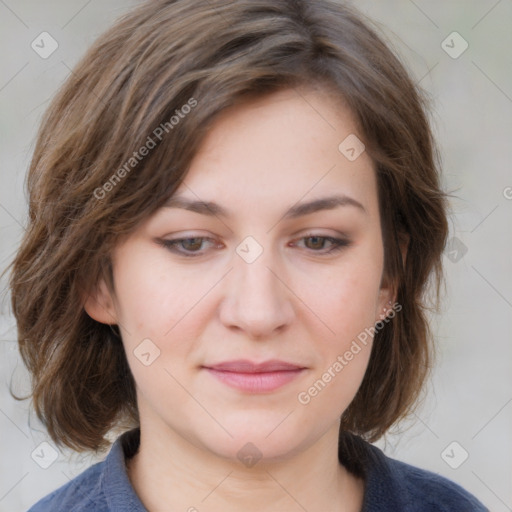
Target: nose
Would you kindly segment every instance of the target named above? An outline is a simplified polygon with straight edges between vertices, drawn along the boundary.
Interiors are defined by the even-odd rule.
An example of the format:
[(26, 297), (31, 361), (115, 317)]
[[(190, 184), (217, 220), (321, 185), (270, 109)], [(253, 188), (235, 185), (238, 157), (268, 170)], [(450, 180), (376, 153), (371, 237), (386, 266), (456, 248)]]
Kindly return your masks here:
[(220, 305), (220, 319), (226, 327), (232, 330), (240, 330), (248, 337), (252, 339), (261, 339), (268, 338), (283, 330), (293, 321), (294, 311), (292, 302), (293, 294), (286, 282), (287, 281), (281, 266), (278, 265), (276, 259), (271, 257), (270, 251), (265, 250), (253, 263), (248, 263), (235, 254), (233, 260), (234, 268), (226, 277), (225, 295)]

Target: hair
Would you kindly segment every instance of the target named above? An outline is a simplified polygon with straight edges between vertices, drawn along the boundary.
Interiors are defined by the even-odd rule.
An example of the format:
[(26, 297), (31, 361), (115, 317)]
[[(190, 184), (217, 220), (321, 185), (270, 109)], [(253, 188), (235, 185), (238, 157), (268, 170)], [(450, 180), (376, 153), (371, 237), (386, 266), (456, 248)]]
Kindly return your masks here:
[[(355, 118), (375, 168), (384, 248), (384, 272), (393, 284), (402, 311), (376, 333), (368, 366), (360, 388), (341, 418), (340, 443), (347, 431), (372, 442), (380, 438), (390, 427), (411, 413), (420, 396), (433, 359), (433, 337), (428, 325), (428, 312), (439, 309), (439, 291), (443, 280), (442, 255), (448, 232), (446, 195), (440, 188), (440, 161), (428, 119), (428, 104), (425, 95), (372, 24), (351, 8), (330, 0), (211, 0), (148, 0), (121, 18), (94, 43), (55, 96), (42, 121), (27, 178), (29, 216), (23, 240), (13, 260), (9, 285), (21, 356), (30, 373), (32, 406), (55, 443), (80, 451), (105, 449), (108, 434), (121, 424), (139, 426), (135, 387), (118, 329), (93, 320), (84, 310), (84, 298), (104, 278), (111, 291), (114, 287), (110, 255), (116, 244), (165, 203), (180, 185), (206, 133), (223, 109), (244, 103), (248, 97), (269, 94), (285, 88), (315, 85), (331, 91), (348, 105)], [(407, 242), (407, 256), (403, 262), (400, 246)]]

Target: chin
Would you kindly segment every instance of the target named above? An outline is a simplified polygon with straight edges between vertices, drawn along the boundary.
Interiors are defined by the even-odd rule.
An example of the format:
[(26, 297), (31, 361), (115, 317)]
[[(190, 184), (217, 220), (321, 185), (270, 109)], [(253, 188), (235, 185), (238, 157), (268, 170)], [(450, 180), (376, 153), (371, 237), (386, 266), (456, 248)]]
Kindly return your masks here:
[(241, 462), (241, 467), (245, 466), (249, 468), (257, 464), (282, 462), (294, 456), (299, 450), (298, 445), (289, 439), (281, 437), (271, 440), (263, 437), (259, 439), (251, 436), (242, 437), (228, 440), (224, 439), (206, 440), (204, 442), (205, 447), (215, 456), (233, 461)]
[(259, 413), (241, 415), (238, 421), (223, 421), (223, 426), (231, 433), (231, 438), (222, 428), (210, 429), (199, 434), (201, 444), (210, 452), (220, 457), (232, 460), (238, 460), (250, 468), (256, 459), (275, 462), (286, 460), (296, 454), (307, 442), (307, 432), (294, 420), (289, 419), (283, 420), (287, 414), (281, 414), (276, 422), (276, 414), (269, 414), (265, 418)]

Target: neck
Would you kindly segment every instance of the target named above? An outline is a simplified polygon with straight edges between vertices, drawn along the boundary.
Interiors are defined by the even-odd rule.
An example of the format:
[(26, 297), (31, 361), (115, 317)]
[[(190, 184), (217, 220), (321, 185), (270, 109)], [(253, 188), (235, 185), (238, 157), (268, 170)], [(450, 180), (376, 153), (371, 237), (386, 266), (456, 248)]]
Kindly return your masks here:
[(339, 463), (337, 447), (338, 431), (335, 425), (313, 445), (302, 450), (298, 449), (294, 455), (282, 460), (261, 459), (251, 467), (246, 467), (237, 459), (229, 459), (221, 457), (193, 444), (169, 429), (159, 430), (141, 425), (140, 445), (137, 453), (127, 461), (128, 475), (136, 492), (147, 509), (151, 512), (166, 510), (180, 510), (195, 512), (206, 510), (210, 512), (255, 511), (267, 512), (305, 510), (312, 512), (318, 511), (357, 512), (361, 510), (365, 483), (350, 473)]

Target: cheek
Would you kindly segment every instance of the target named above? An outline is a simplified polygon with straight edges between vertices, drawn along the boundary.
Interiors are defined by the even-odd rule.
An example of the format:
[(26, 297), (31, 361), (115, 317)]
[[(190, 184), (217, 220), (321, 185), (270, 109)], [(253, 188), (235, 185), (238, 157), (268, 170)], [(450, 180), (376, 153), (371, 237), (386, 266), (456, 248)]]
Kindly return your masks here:
[(171, 331), (192, 311), (194, 306), (208, 290), (208, 279), (199, 279), (189, 272), (172, 269), (164, 255), (148, 259), (142, 254), (119, 264), (117, 271), (118, 276), (116, 283), (117, 295), (121, 298), (118, 310), (120, 319), (129, 337), (133, 334), (138, 336), (151, 337), (162, 340)]
[(353, 399), (363, 379), (371, 353), (376, 311), (382, 267), (377, 246), (374, 251), (360, 251), (330, 270), (329, 275), (323, 277), (322, 282), (325, 286), (317, 286), (308, 300), (316, 305), (316, 313), (329, 328), (311, 333), (311, 339), (315, 340), (315, 349), (318, 355), (317, 364), (314, 373), (298, 398), (300, 404), (307, 407), (308, 415), (325, 414), (325, 408), (332, 408), (332, 419), (338, 417), (348, 406)]
[(118, 311), (123, 343), (129, 364), (139, 389), (143, 394), (159, 397), (162, 392), (171, 390), (178, 395), (172, 400), (179, 401), (187, 398), (171, 376), (172, 374), (181, 381), (186, 361), (188, 362), (199, 344), (200, 334), (209, 315), (205, 310), (209, 290), (217, 280), (213, 276), (200, 276), (190, 268), (172, 269), (165, 257), (152, 256), (150, 261), (143, 257), (120, 261), (117, 268), (118, 278), (116, 282), (117, 295), (121, 298)]
[(380, 283), (382, 267), (378, 258), (370, 255), (366, 257), (359, 252), (341, 264), (333, 267), (316, 284), (314, 288), (304, 289), (304, 296), (314, 312), (328, 327), (326, 339), (332, 340), (337, 345), (342, 345), (350, 340), (363, 330), (373, 325), (378, 304)]
[(366, 265), (362, 260), (359, 265), (352, 265), (350, 273), (336, 273), (329, 282), (329, 290), (317, 294), (316, 298), (320, 317), (329, 328), (327, 335), (319, 335), (318, 331), (312, 334), (318, 359), (315, 370), (297, 397), (300, 407), (306, 407), (307, 417), (314, 423), (318, 417), (325, 416), (328, 409), (330, 421), (336, 420), (351, 403), (364, 377), (372, 349), (374, 318), (380, 278), (379, 267)]
[[(303, 428), (315, 428), (321, 417), (324, 424), (330, 424), (338, 420), (353, 400), (363, 380), (371, 353), (372, 343), (371, 331), (367, 332), (355, 323), (353, 319), (346, 317), (351, 326), (338, 322), (339, 331), (331, 343), (322, 342), (317, 348), (322, 357), (317, 366), (298, 393), (296, 399), (303, 416)], [(365, 336), (360, 336), (361, 332)]]

